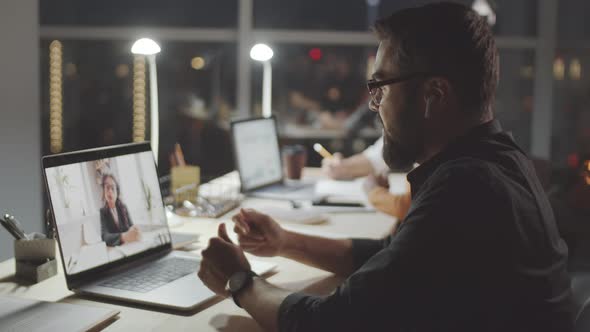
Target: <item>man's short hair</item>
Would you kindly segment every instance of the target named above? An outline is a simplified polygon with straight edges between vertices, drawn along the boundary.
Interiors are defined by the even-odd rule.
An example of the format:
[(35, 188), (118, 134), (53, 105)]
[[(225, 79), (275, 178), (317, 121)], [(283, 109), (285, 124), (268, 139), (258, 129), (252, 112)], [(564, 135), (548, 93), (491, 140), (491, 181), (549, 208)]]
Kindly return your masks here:
[(390, 16), (379, 20), (374, 24), (374, 29), (380, 40), (389, 40), (394, 47), (393, 62), (401, 70), (400, 74), (426, 71), (447, 78), (454, 88), (463, 107), (477, 113), (491, 111), (499, 76), (499, 63), (497, 50), (492, 32), (485, 19), (468, 7), (457, 3), (443, 2), (405, 9), (394, 13)]

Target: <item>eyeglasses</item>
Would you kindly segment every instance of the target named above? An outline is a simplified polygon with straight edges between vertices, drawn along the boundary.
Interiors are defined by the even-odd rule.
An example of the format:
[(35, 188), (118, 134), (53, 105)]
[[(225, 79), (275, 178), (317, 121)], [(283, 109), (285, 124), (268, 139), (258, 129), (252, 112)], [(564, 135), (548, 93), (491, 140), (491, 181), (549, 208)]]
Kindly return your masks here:
[(431, 74), (424, 72), (419, 72), (417, 73), (409, 74), (394, 78), (383, 80), (376, 80), (372, 79), (367, 82), (367, 87), (370, 94), (373, 102), (376, 106), (380, 105), (383, 93), (382, 88), (383, 86), (388, 85), (394, 84), (409, 80), (421, 76), (427, 76)]

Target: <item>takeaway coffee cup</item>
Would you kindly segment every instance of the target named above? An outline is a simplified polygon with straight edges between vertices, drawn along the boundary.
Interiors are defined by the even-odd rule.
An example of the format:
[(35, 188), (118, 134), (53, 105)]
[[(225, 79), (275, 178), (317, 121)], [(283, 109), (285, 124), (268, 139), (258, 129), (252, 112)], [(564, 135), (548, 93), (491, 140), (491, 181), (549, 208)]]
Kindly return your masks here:
[(305, 147), (301, 145), (288, 145), (283, 147), (282, 154), (283, 166), (285, 170), (286, 178), (296, 180), (301, 178), (303, 169), (306, 163), (307, 159), (307, 153)]

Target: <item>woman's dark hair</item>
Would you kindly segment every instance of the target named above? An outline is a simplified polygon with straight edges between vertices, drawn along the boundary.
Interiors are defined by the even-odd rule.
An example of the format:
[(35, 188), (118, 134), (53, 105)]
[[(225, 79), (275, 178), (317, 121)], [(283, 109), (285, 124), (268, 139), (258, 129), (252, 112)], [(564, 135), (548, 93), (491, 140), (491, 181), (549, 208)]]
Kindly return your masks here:
[(499, 77), (499, 58), (493, 35), (486, 21), (470, 8), (458, 3), (443, 2), (405, 9), (377, 21), (373, 28), (380, 40), (389, 40), (393, 46), (393, 59), (401, 74), (413, 72), (429, 72), (448, 79), (456, 92), (462, 105), (466, 110), (483, 113), (492, 111), (494, 97)]

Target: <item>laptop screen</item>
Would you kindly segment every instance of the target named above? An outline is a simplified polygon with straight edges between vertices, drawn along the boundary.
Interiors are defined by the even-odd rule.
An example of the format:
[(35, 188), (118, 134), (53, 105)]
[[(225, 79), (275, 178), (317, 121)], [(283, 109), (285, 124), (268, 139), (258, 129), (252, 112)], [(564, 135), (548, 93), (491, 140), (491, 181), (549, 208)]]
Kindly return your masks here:
[(274, 183), (281, 182), (283, 177), (276, 126), (274, 117), (257, 119), (236, 122), (232, 124), (233, 141), (238, 169), (242, 183), (242, 189), (246, 191)]
[(65, 270), (68, 275), (74, 275), (121, 259), (139, 254), (153, 248), (169, 243), (171, 240), (167, 225), (166, 217), (152, 151), (140, 151), (97, 159), (80, 161), (75, 152), (72, 157), (76, 162), (45, 168), (45, 174), (63, 258)]

